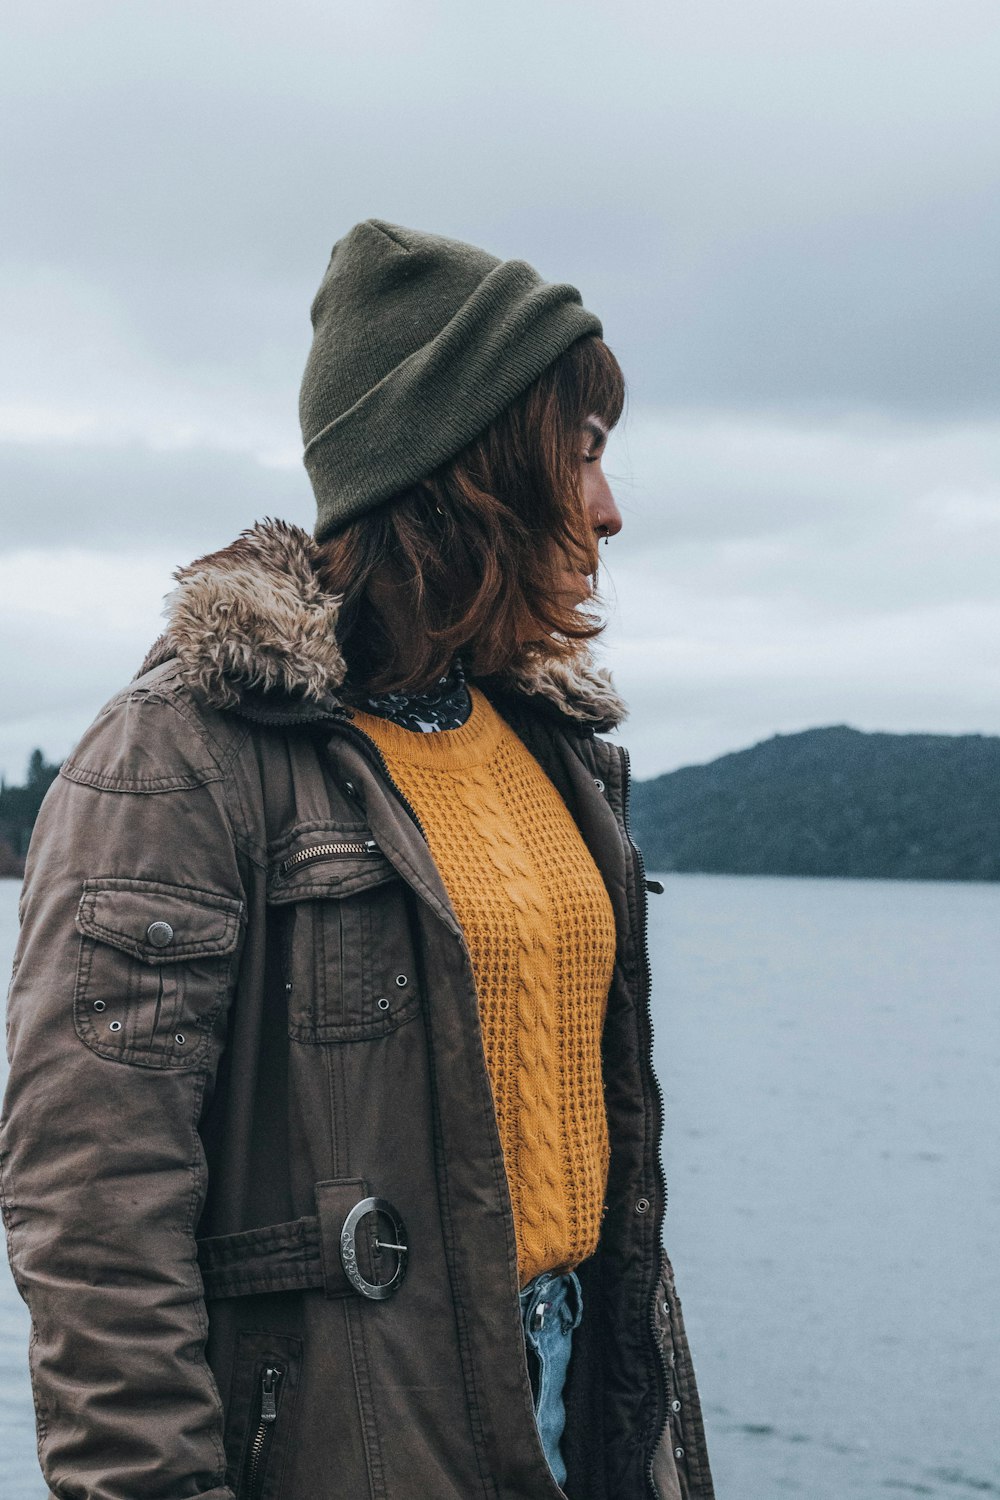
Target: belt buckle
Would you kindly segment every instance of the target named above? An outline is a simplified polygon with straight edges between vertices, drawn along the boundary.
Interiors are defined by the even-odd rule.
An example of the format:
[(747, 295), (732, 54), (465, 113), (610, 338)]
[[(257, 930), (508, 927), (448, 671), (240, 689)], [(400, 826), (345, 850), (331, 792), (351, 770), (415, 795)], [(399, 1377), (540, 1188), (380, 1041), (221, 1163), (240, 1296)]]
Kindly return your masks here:
[[(389, 1297), (397, 1290), (405, 1274), (408, 1252), (405, 1225), (394, 1205), (382, 1197), (367, 1197), (356, 1203), (345, 1219), (340, 1239), (340, 1256), (344, 1271), (351, 1283), (359, 1293), (373, 1300), (381, 1300)], [(381, 1213), (392, 1222), (394, 1238), (390, 1241), (375, 1240), (375, 1247), (397, 1251), (397, 1264), (392, 1277), (384, 1283), (369, 1282), (361, 1273), (357, 1258), (356, 1231), (362, 1219), (369, 1213)]]

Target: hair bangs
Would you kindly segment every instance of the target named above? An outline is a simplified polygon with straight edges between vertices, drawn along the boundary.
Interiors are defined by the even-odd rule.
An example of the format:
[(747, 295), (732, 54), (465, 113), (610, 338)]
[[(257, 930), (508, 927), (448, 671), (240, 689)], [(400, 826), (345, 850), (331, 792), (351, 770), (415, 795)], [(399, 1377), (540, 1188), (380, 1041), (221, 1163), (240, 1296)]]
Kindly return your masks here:
[(589, 415), (597, 416), (610, 430), (619, 423), (625, 407), (626, 391), (624, 376), (617, 359), (603, 339), (592, 335), (576, 340), (557, 364), (560, 401), (565, 418), (578, 425)]

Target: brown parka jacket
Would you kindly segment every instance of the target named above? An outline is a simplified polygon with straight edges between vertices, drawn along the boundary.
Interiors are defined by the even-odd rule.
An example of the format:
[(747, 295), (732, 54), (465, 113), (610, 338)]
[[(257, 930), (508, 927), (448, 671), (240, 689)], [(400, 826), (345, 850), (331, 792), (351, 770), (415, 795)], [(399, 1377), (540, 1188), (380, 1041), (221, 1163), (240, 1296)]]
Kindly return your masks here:
[(13, 1273), (32, 1314), (30, 1357), (42, 1469), (58, 1500), (557, 1500), (710, 1500), (713, 1495), (692, 1363), (661, 1233), (666, 1193), (660, 1159), (661, 1098), (652, 1067), (644, 868), (627, 832), (627, 754), (599, 735), (623, 715), (609, 680), (588, 665), (543, 664), (529, 678), (480, 684), (540, 761), (571, 809), (613, 898), (619, 947), (602, 1044), (611, 1168), (599, 1249), (578, 1268), (585, 1301), (566, 1386), (565, 1493), (552, 1480), (536, 1431), (520, 1321), (514, 1231), (467, 947), (419, 824), (336, 692), (345, 672), (336, 637), (338, 600), (319, 585), (313, 539), (287, 523), (262, 522), (223, 551), (179, 571), (165, 630), (134, 681), (107, 704), (71, 754), (45, 800), (30, 849), (8, 1013), (9, 1078), (0, 1137), (3, 1212)]

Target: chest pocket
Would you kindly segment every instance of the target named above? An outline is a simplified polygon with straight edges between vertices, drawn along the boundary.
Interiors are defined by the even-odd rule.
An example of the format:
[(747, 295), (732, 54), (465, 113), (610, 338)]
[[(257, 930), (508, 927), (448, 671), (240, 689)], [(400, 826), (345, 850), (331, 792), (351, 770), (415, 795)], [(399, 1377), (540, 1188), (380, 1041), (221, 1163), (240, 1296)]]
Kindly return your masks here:
[(411, 893), (374, 841), (357, 833), (343, 839), (315, 834), (300, 841), (283, 857), (270, 883), (267, 898), (280, 956), (280, 971), (286, 999), (289, 1035), (300, 1042), (313, 1043), (357, 1041), (385, 1035), (417, 1015), (420, 1005), (412, 936)]
[(244, 920), (244, 902), (225, 895), (136, 878), (85, 880), (75, 922), (81, 936), (74, 999), (74, 1020), (78, 1035), (92, 1051), (109, 1060), (154, 1068), (186, 1068), (198, 1065), (208, 1049), (215, 1022), (224, 1003)]

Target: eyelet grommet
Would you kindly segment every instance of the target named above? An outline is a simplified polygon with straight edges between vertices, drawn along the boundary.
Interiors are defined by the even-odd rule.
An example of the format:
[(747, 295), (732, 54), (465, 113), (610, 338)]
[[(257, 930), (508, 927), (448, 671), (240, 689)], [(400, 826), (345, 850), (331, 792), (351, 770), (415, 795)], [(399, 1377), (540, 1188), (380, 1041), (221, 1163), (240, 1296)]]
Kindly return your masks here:
[(185, 1035), (180, 1033), (176, 1033), (174, 1039), (175, 1043), (178, 1045), (184, 1045), (186, 1041)]
[(343, 791), (348, 797), (356, 799), (357, 793), (355, 785), (350, 780), (345, 780), (342, 784)]
[(122, 1028), (122, 1023), (119, 1021), (112, 1021), (109, 1026), (109, 1030), (114, 1033), (119, 1032)]
[(377, 1006), (380, 1010), (385, 1011), (389, 1009), (390, 1003), (386, 997), (380, 997), (377, 1001)]
[(401, 988), (405, 987), (408, 983), (408, 978), (406, 974), (401, 973), (396, 975), (395, 980), (396, 985)]
[(676, 1413), (681, 1411), (681, 1403), (679, 1399), (674, 1399), (671, 1403), (671, 1410)]
[(635, 1211), (642, 1214), (646, 1213), (651, 1206), (648, 1198), (640, 1197), (635, 1204)]
[(675, 1458), (680, 1459), (684, 1457), (685, 1451), (683, 1447), (679, 1446), (673, 1450)]
[(597, 790), (603, 793), (605, 789), (605, 782), (600, 778), (594, 777), (594, 784)]
[(103, 1012), (106, 1008), (106, 1003), (102, 1000), (95, 1000), (92, 1007), (95, 1012)]

